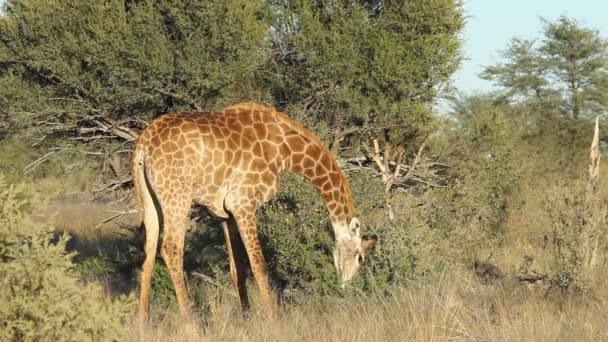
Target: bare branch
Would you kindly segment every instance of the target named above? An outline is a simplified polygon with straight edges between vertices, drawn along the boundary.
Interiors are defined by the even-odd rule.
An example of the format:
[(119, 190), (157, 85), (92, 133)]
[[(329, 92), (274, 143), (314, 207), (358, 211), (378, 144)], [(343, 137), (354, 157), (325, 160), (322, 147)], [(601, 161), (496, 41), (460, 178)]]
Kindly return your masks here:
[(443, 188), (447, 188), (447, 186), (445, 185), (440, 184), (431, 182), (426, 180), (422, 178), (416, 177), (411, 177), (407, 179), (398, 179), (400, 183), (404, 183), (407, 181), (413, 181), (421, 183), (428, 185), (432, 187)]
[(119, 137), (128, 141), (135, 141), (139, 136), (139, 134), (131, 129), (123, 125), (120, 125), (114, 122), (112, 122), (106, 119), (99, 119), (94, 121), (102, 130), (106, 132), (110, 132), (115, 135)]
[(70, 140), (77, 141), (92, 141), (102, 139), (116, 139), (120, 137), (114, 136), (96, 135), (97, 136), (80, 137), (76, 137), (70, 138)]
[(405, 181), (413, 176), (412, 175), (412, 174), (414, 170), (420, 161), (422, 154), (423, 151), (432, 138), (435, 134), (436, 133), (433, 133), (428, 136), (421, 145), (418, 151), (412, 164), (404, 177), (403, 177)]
[(28, 174), (32, 171), (38, 166), (49, 159), (52, 155), (58, 152), (57, 150), (51, 150), (51, 151), (39, 158), (35, 161), (27, 165), (24, 169), (24, 174)]
[(380, 149), (379, 144), (377, 138), (375, 138), (371, 141), (373, 142), (374, 149), (372, 157), (378, 167), (382, 173), (386, 173), (387, 171), (385, 167), (385, 165), (382, 158), (380, 154)]
[(201, 104), (197, 101), (186, 95), (174, 93), (170, 91), (163, 89), (158, 88), (154, 88), (153, 91), (163, 95), (168, 96), (184, 101), (188, 103), (192, 106), (198, 111), (202, 111), (204, 110)]
[(95, 226), (95, 230), (99, 228), (105, 224), (111, 221), (130, 214), (139, 213), (139, 210), (133, 209), (132, 210), (124, 211), (112, 211), (108, 210), (108, 212), (114, 212), (115, 214), (105, 218), (100, 221), (100, 223)]
[(116, 190), (124, 186), (124, 184), (128, 183), (132, 181), (132, 177), (128, 176), (124, 178), (123, 178), (102, 186), (99, 188), (93, 189), (92, 191), (95, 195), (95, 196), (91, 201), (91, 202), (95, 201), (104, 195), (108, 193)]

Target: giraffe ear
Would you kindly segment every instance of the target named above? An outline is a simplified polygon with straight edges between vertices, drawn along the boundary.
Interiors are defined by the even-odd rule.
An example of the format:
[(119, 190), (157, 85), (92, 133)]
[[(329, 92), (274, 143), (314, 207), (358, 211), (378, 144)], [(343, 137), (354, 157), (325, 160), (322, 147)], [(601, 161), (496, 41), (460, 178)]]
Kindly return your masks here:
[(355, 217), (353, 217), (350, 222), (349, 226), (349, 230), (352, 236), (360, 237), (360, 229), (361, 225), (359, 220)]
[(378, 236), (374, 234), (375, 235), (366, 235), (362, 237), (361, 246), (362, 246), (363, 254), (364, 256), (368, 255), (372, 247), (374, 247), (378, 240)]

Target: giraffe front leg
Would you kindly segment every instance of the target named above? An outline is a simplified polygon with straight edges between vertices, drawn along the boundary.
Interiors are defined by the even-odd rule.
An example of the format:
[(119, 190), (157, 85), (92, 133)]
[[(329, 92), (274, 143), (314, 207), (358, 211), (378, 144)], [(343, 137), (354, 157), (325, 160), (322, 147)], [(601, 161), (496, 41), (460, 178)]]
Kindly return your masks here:
[(225, 221), (222, 222), (226, 243), (229, 260), (230, 270), (231, 277), (238, 294), (243, 312), (246, 315), (249, 309), (249, 303), (246, 285), (247, 269), (246, 261), (247, 256), (246, 251), (241, 238), (236, 223), (232, 217)]
[(277, 318), (277, 311), (276, 304), (273, 292), (270, 286), (268, 273), (266, 267), (266, 263), (262, 252), (257, 233), (255, 215), (250, 213), (235, 215), (236, 222), (244, 245), (248, 256), (249, 256), (250, 265), (260, 292), (261, 297), (269, 319), (273, 320)]

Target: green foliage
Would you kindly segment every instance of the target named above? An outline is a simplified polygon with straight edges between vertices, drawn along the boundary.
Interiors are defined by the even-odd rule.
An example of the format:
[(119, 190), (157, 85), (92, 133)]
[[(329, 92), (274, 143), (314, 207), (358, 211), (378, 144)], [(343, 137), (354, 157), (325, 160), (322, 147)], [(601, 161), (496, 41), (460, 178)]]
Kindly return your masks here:
[(276, 285), (282, 288), (295, 288), (313, 292), (319, 294), (327, 293), (336, 289), (337, 283), (332, 259), (333, 241), (331, 224), (328, 219), (327, 210), (316, 189), (307, 181), (296, 175), (287, 174), (282, 177), (281, 184), (281, 190), (273, 200), (260, 210), (258, 217), (258, 225), (265, 255), (268, 262), (271, 275)]
[(518, 207), (523, 183), (522, 178), (527, 168), (518, 157), (515, 147), (520, 141), (499, 108), (481, 107), (467, 114), (458, 116), (457, 126), (446, 134), (442, 153), (447, 153), (445, 160), (453, 166), (449, 169), (449, 184), (447, 188), (432, 192), (429, 198), (431, 227), (437, 230), (446, 238), (446, 242), (454, 252), (466, 257), (475, 257), (475, 253), (482, 249), (500, 244), (505, 235), (504, 228), (502, 224), (512, 210)]
[(545, 77), (545, 65), (542, 61), (542, 56), (534, 47), (535, 42), (515, 37), (510, 42), (506, 49), (500, 52), (501, 57), (508, 61), (505, 63), (486, 67), (481, 76), (482, 79), (493, 80), (498, 84), (506, 88), (506, 96), (511, 97), (515, 96), (534, 97), (538, 99), (543, 99), (547, 94), (549, 86), (549, 81)]
[(151, 301), (164, 307), (170, 306), (174, 309), (178, 307), (176, 305), (177, 303), (174, 288), (169, 271), (165, 264), (161, 262), (156, 262), (153, 271), (153, 279), (151, 289)]
[(595, 111), (599, 109), (605, 109), (608, 104), (606, 93), (608, 89), (608, 40), (600, 36), (599, 31), (581, 27), (577, 21), (562, 16), (555, 22), (543, 21), (545, 38), (539, 50), (545, 57), (545, 61), (552, 76), (556, 77), (567, 89), (569, 93), (569, 100), (566, 107), (572, 112), (572, 117), (576, 118), (582, 113)]
[[(432, 130), (433, 119), (426, 105), (433, 102), (441, 85), (445, 85), (460, 63), (460, 42), (458, 36), (464, 24), (461, 1), (447, 0), (428, 2), (411, 0), (398, 4), (379, 2), (308, 1), (290, 2), (271, 1), (271, 7), (276, 12), (273, 44), (277, 50), (276, 67), (281, 78), (274, 77), (274, 72), (269, 75), (275, 101), (309, 126), (324, 132), (328, 130), (338, 132), (354, 127), (370, 129), (392, 129), (395, 144)], [(330, 141), (336, 147), (337, 141)]]
[(590, 282), (596, 280), (598, 268), (594, 266), (603, 262), (600, 258), (605, 258), (606, 238), (606, 210), (585, 181), (577, 181), (570, 184), (558, 186), (545, 197), (544, 209), (551, 223), (548, 234), (551, 238), (552, 253), (550, 274), (553, 284), (563, 291), (575, 288), (582, 289), (588, 286)]
[(438, 259), (438, 236), (429, 225), (425, 216), (428, 212), (423, 209), (409, 211), (406, 216), (388, 224), (379, 226), (376, 231), (381, 240), (366, 262), (366, 269), (363, 280), (365, 285), (370, 288), (384, 290), (396, 285), (404, 285), (406, 280), (410, 278), (430, 275), (444, 260)]
[[(318, 296), (337, 293), (338, 285), (332, 260), (333, 240), (331, 225), (327, 217), (327, 210), (314, 187), (300, 177), (289, 174), (283, 177), (280, 191), (276, 198), (260, 210), (258, 217), (264, 252), (268, 262), (273, 281), (281, 289), (299, 290)], [(363, 219), (363, 234), (374, 233), (380, 237), (380, 241), (363, 265), (360, 276), (354, 279), (351, 287), (359, 290), (386, 289), (392, 285), (403, 284), (405, 280), (415, 276), (429, 275), (442, 261), (437, 259), (436, 233), (429, 227), (426, 217), (427, 213), (425, 208), (415, 209), (402, 214), (395, 222), (387, 225), (378, 222), (373, 216), (382, 216), (382, 208), (384, 201), (384, 191), (380, 182), (370, 182), (368, 174), (358, 173), (350, 175), (349, 180), (356, 201), (357, 215)]]
[(582, 271), (582, 255), (580, 239), (580, 233), (585, 224), (588, 203), (583, 198), (583, 194), (579, 191), (571, 192), (572, 189), (564, 189), (548, 197), (545, 203), (545, 210), (552, 224), (551, 232), (552, 238), (552, 259), (551, 272), (553, 282), (562, 290), (566, 290), (572, 287)]
[(27, 202), (22, 195), (23, 191), (21, 187), (7, 184), (4, 176), (0, 175), (0, 285), (4, 290), (0, 292), (0, 339), (25, 341), (44, 340), (120, 340), (124, 338), (122, 322), (130, 316), (132, 308), (132, 300), (127, 298), (111, 301), (104, 295), (99, 285), (82, 285), (72, 262), (73, 254), (66, 253), (65, 247), (69, 237), (64, 234), (56, 237), (52, 230), (33, 223), (26, 215), (25, 206)]
[(531, 95), (537, 100), (560, 104), (563, 110), (573, 118), (577, 118), (582, 114), (587, 114), (605, 110), (608, 105), (608, 48), (608, 41), (596, 30), (583, 27), (575, 20), (563, 16), (554, 22), (543, 20), (544, 28), (544, 39), (538, 44), (532, 41), (514, 38), (505, 51), (501, 52), (502, 56), (508, 62), (487, 67), (481, 75), (483, 79), (493, 80), (505, 89), (507, 96), (519, 95), (525, 98)]
[(244, 97), (249, 98), (256, 95), (252, 89), (254, 73), (264, 59), (263, 43), (267, 28), (258, 18), (259, 7), (251, 1), (180, 1), (172, 2), (160, 1), (122, 2), (11, 0), (4, 3), (5, 15), (0, 22), (0, 103), (21, 125), (41, 116), (48, 121), (50, 115), (61, 123), (78, 122), (86, 127), (86, 121), (100, 116), (107, 118), (128, 118), (136, 114), (147, 118), (163, 111), (197, 107), (203, 102), (206, 108), (215, 108)]

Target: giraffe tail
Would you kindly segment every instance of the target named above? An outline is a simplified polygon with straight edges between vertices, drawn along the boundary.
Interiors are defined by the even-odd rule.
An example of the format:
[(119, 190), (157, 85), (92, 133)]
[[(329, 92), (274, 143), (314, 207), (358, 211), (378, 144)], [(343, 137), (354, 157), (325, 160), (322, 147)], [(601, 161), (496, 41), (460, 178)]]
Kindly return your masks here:
[(145, 258), (142, 268), (140, 286), (139, 328), (141, 336), (144, 336), (144, 328), (147, 320), (151, 286), (151, 281), (158, 243), (160, 227), (162, 218), (162, 213), (160, 208), (157, 204), (156, 198), (146, 170), (144, 150), (137, 145), (133, 154), (132, 165), (132, 175), (134, 187), (134, 195), (137, 207), (140, 212), (141, 224), (142, 230), (145, 234), (145, 240), (144, 244)]
[(142, 192), (142, 188), (146, 186), (143, 171), (144, 173), (144, 165), (143, 154), (141, 150), (138, 145), (136, 145), (132, 157), (131, 173), (132, 177), (133, 187), (133, 194), (135, 201), (135, 209), (139, 212), (140, 220), (140, 224), (143, 224), (144, 218), (143, 209)]

